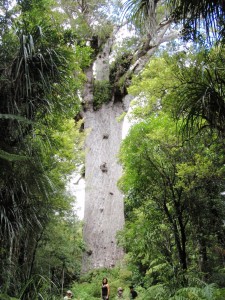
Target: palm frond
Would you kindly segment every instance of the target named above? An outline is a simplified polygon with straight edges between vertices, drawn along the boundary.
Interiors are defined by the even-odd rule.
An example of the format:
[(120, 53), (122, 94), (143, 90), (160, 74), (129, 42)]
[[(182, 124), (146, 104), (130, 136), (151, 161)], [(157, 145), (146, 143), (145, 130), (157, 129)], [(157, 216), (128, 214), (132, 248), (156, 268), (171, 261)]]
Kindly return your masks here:
[(194, 127), (194, 123), (199, 129), (205, 124), (205, 119), (211, 128), (215, 128), (222, 132), (224, 131), (225, 117), (225, 104), (223, 96), (211, 85), (210, 86), (202, 84), (196, 84), (192, 91), (186, 90), (183, 95), (183, 100), (179, 109), (182, 113), (184, 118), (183, 119), (185, 123), (185, 127), (190, 129)]
[(122, 15), (128, 19), (133, 21), (140, 27), (147, 27), (149, 31), (150, 30), (154, 31), (154, 30), (156, 23), (156, 5), (158, 1), (150, 0), (126, 0), (123, 6), (123, 10)]
[(176, 21), (180, 21), (183, 20), (184, 28), (184, 33), (186, 29), (186, 34), (191, 33), (195, 38), (200, 30), (201, 27), (205, 27), (207, 35), (209, 40), (213, 33), (218, 38), (220, 38), (220, 33), (223, 29), (225, 24), (224, 22), (225, 14), (225, 5), (223, 0), (216, 0), (212, 1), (208, 0), (172, 0), (167, 2), (170, 7), (173, 16)]
[(178, 92), (177, 106), (176, 107), (175, 115), (183, 120), (183, 124), (182, 128), (184, 134), (190, 135), (190, 133), (195, 131), (195, 129), (199, 130), (205, 126), (216, 129), (219, 133), (224, 134), (225, 128), (225, 83), (224, 76), (225, 70), (221, 62), (222, 57), (220, 55), (212, 60), (207, 57), (205, 59), (205, 63), (196, 64), (188, 67), (180, 68), (182, 75), (180, 77), (180, 85), (176, 88)]

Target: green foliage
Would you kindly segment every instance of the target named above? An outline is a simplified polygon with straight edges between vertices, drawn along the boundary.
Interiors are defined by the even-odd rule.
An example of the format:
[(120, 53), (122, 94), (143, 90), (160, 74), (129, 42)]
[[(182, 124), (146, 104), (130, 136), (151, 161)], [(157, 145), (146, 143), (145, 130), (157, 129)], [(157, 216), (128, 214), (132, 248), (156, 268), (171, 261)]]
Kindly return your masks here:
[[(153, 57), (149, 63), (140, 75), (133, 77), (132, 81), (132, 85), (128, 88), (129, 93), (136, 97), (132, 104), (132, 117), (138, 120), (142, 120), (161, 109), (162, 105), (165, 111), (169, 106), (168, 111), (172, 111), (171, 110), (172, 105), (174, 105), (173, 100), (174, 99), (173, 94), (179, 84), (177, 79), (178, 71), (175, 67), (173, 63), (174, 62), (171, 58), (171, 64), (168, 62), (167, 57), (162, 56), (162, 57)], [(180, 55), (182, 58), (183, 56), (181, 53)], [(170, 108), (170, 103), (172, 104)]]
[(54, 282), (55, 287), (59, 289), (62, 285), (66, 287), (73, 281), (78, 279), (80, 275), (82, 252), (84, 249), (82, 238), (82, 225), (72, 211), (64, 213), (62, 210), (60, 218), (58, 214), (53, 217), (51, 221), (46, 228), (40, 241), (37, 249), (36, 260), (33, 272), (38, 273), (41, 267), (42, 275), (50, 276), (51, 281)]
[[(26, 283), (23, 287), (20, 293), (19, 298), (20, 300), (25, 299), (32, 299), (37, 300), (42, 299), (51, 300), (55, 300), (59, 298), (54, 295), (55, 294), (59, 294), (59, 291), (54, 283), (47, 277), (45, 277), (41, 275), (33, 275)], [(51, 293), (48, 292), (51, 290)]]
[(96, 111), (97, 110), (105, 103), (107, 103), (111, 100), (112, 94), (112, 87), (109, 81), (104, 80), (102, 81), (96, 81), (94, 82), (93, 101), (93, 107)]
[(122, 84), (119, 84), (119, 80), (121, 80), (121, 78), (128, 70), (131, 64), (131, 61), (132, 57), (131, 53), (126, 51), (126, 52), (119, 55), (116, 59), (110, 66), (110, 81), (112, 84), (116, 84), (117, 83), (122, 89)]
[(202, 32), (205, 28), (208, 41), (211, 41), (211, 39), (216, 38), (216, 40), (220, 40), (224, 38), (224, 21), (223, 23), (225, 12), (224, 7), (222, 1), (215, 1), (203, 0), (198, 2), (193, 8), (192, 1), (187, 1), (183, 0), (181, 1), (175, 0), (167, 1), (171, 13), (176, 21), (177, 22), (183, 22), (184, 28), (183, 33), (186, 38), (198, 40), (202, 39)]
[(130, 87), (129, 92), (134, 95), (141, 95), (137, 101), (139, 105), (135, 107), (134, 114), (136, 118), (142, 118), (153, 112), (162, 108), (179, 120), (183, 120), (182, 130), (184, 135), (190, 135), (195, 132), (196, 128), (200, 129), (205, 127), (216, 128), (219, 133), (223, 133), (224, 119), (224, 83), (223, 79), (224, 75), (224, 66), (223, 68), (224, 53), (223, 49), (213, 49), (209, 51), (202, 49), (197, 54), (195, 50), (190, 49), (189, 53), (181, 51), (170, 57), (166, 53), (161, 57), (155, 58), (150, 62), (147, 68), (143, 71), (141, 75), (133, 79), (133, 86)]
[[(118, 299), (116, 295), (118, 286), (122, 287), (124, 290), (123, 295), (125, 299), (129, 299), (129, 286), (134, 283), (131, 277), (131, 272), (127, 269), (123, 267), (117, 267), (113, 269), (105, 269), (93, 270), (86, 274), (80, 278), (80, 282), (76, 282), (70, 289), (72, 290), (75, 299), (80, 299), (85, 300), (89, 298), (93, 300), (100, 298), (101, 292), (101, 283), (103, 278), (107, 276), (110, 288), (110, 299)], [(169, 284), (161, 284), (159, 283), (145, 287), (137, 286), (135, 283), (135, 289), (138, 293), (138, 299), (159, 300), (164, 300), (197, 299), (209, 299), (222, 300), (224, 295), (224, 289), (220, 289), (214, 284), (207, 284), (201, 281), (196, 280), (195, 284), (189, 286), (185, 288), (177, 288), (176, 290), (172, 290)], [(124, 273), (126, 275), (124, 278)]]
[(147, 28), (150, 32), (154, 31), (156, 21), (162, 13), (168, 17), (166, 18), (172, 18), (178, 25), (183, 24), (183, 29), (182, 33), (185, 39), (189, 40), (193, 40), (196, 42), (201, 42), (204, 40), (203, 36), (207, 36), (207, 42), (221, 41), (224, 42), (224, 18), (225, 12), (223, 2), (222, 0), (217, 1), (203, 0), (199, 1), (193, 6), (192, 0), (168, 0), (162, 3), (160, 1), (154, 2), (155, 1), (135, 0), (126, 0), (123, 4), (123, 13), (129, 21), (131, 21), (139, 28), (143, 31)]
[[(223, 150), (220, 155), (216, 155), (220, 140), (212, 140), (212, 135), (206, 135), (197, 137), (191, 142), (180, 144), (177, 134), (177, 125), (165, 114), (159, 112), (143, 122), (133, 126), (123, 143), (121, 151), (121, 160), (123, 164), (124, 174), (120, 181), (120, 186), (125, 194), (125, 210), (127, 221), (120, 241), (130, 255), (130, 263), (138, 268), (140, 274), (144, 274), (146, 283), (166, 282), (170, 279), (170, 284), (176, 288), (183, 282), (182, 275), (183, 271), (191, 270), (209, 272), (213, 265), (219, 263), (219, 257), (213, 254), (213, 247), (220, 244), (220, 236), (224, 236), (223, 223), (225, 208), (220, 193), (224, 178), (224, 168), (222, 163), (224, 155)], [(203, 248), (206, 250), (208, 262), (203, 264), (200, 270), (198, 261), (201, 260)], [(198, 241), (199, 247), (193, 244), (193, 240)], [(137, 243), (132, 243), (133, 239)]]
[(202, 299), (206, 299), (211, 300), (222, 299), (221, 297), (223, 294), (223, 290), (219, 290), (215, 285), (206, 285), (202, 287), (193, 287), (183, 288), (177, 291), (175, 295), (169, 299), (172, 299), (170, 300), (189, 299), (197, 299), (195, 300)]
[[(99, 0), (93, 0), (80, 2), (76, 2), (69, 0), (62, 0), (60, 3), (60, 7), (62, 7), (65, 13), (65, 17), (64, 21), (68, 26), (68, 22), (71, 26), (71, 28), (76, 28), (77, 35), (79, 35), (82, 39), (87, 40), (94, 36), (98, 36), (104, 41), (109, 36), (112, 31), (112, 25), (109, 14), (109, 5), (108, 1), (103, 0), (97, 1)], [(110, 9), (114, 9), (113, 5)]]
[(131, 73), (128, 71), (130, 66), (131, 66), (132, 61), (132, 57), (131, 52), (126, 49), (124, 52), (123, 50), (121, 55), (121, 52), (112, 63), (110, 66), (110, 76), (109, 76), (111, 84), (113, 85), (113, 90), (116, 101), (122, 101), (123, 97), (127, 94), (127, 90), (128, 82), (130, 82), (131, 77)]
[(149, 289), (143, 290), (141, 295), (139, 295), (139, 298), (142, 299), (150, 300), (155, 299), (160, 300), (169, 299), (170, 293), (169, 289), (164, 286), (160, 284), (147, 288)]
[[(179, 80), (181, 84), (176, 92), (178, 96), (178, 101), (175, 113), (177, 117), (182, 116), (184, 121), (184, 129), (188, 132), (194, 127), (203, 127), (207, 124), (212, 128), (216, 128), (219, 132), (223, 132), (224, 120), (223, 110), (224, 104), (225, 87), (223, 79), (225, 70), (223, 65), (224, 55), (224, 51), (221, 50), (214, 49), (208, 53), (200, 53), (190, 60), (190, 64), (187, 68), (181, 63), (182, 66)], [(184, 80), (183, 78), (189, 78), (188, 80)]]
[[(73, 233), (65, 230), (64, 234), (69, 238), (77, 233), (74, 248), (67, 251), (63, 248), (56, 253), (51, 253), (52, 262), (56, 264), (58, 269), (54, 279), (56, 285), (61, 286), (58, 256), (63, 253), (68, 262), (66, 276), (68, 281), (78, 276), (81, 257), (82, 245), (79, 229), (75, 228), (79, 224), (77, 220), (67, 221), (70, 212), (72, 199), (66, 195), (66, 181), (69, 175), (83, 163), (82, 145), (83, 137), (79, 132), (79, 126), (75, 126), (73, 118), (78, 112), (80, 105), (78, 94), (78, 89), (82, 86), (84, 78), (82, 71), (89, 63), (90, 48), (73, 45), (65, 38), (66, 34), (59, 22), (59, 14), (52, 9), (53, 2), (44, 1), (20, 1), (9, 14), (3, 7), (1, 14), (5, 14), (4, 18), (5, 22), (0, 23), (0, 29), (2, 33), (2, 42), (0, 46), (0, 95), (1, 99), (0, 108), (1, 113), (0, 118), (1, 131), (0, 136), (0, 158), (1, 162), (0, 177), (0, 215), (1, 225), (0, 238), (3, 245), (0, 252), (0, 269), (1, 291), (7, 294), (18, 296), (24, 286), (28, 285), (25, 293), (34, 299), (35, 287), (32, 292), (30, 282), (34, 274), (40, 274), (44, 279), (50, 275), (44, 253), (49, 254), (46, 249), (55, 246), (54, 239), (50, 239), (50, 230), (56, 236), (55, 228), (70, 226), (74, 229)], [(43, 295), (51, 285), (51, 277), (48, 284), (34, 280), (34, 285)], [(58, 240), (65, 241), (62, 237), (63, 233), (58, 230)]]

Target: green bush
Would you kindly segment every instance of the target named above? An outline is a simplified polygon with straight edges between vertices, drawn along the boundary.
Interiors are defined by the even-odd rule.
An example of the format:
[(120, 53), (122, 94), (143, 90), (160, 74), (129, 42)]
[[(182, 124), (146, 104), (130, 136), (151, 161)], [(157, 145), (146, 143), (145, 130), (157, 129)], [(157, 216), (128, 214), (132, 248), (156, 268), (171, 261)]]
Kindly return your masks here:
[(93, 100), (93, 106), (94, 110), (98, 110), (102, 105), (102, 104), (107, 103), (111, 100), (112, 92), (112, 87), (109, 81), (105, 80), (101, 81), (95, 81), (94, 85)]

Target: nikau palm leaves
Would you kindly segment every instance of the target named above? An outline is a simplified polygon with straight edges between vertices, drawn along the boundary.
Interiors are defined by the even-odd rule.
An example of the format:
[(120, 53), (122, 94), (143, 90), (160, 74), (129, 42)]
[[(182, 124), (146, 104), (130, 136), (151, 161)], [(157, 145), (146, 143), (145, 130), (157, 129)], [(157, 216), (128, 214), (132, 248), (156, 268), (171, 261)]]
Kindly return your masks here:
[(196, 128), (200, 129), (206, 127), (216, 129), (220, 134), (224, 135), (225, 129), (225, 82), (224, 78), (225, 70), (223, 65), (224, 57), (224, 52), (211, 51), (211, 54), (199, 54), (199, 58), (193, 63), (193, 66), (184, 66), (180, 68), (180, 84), (177, 89), (179, 97), (178, 98), (175, 113), (178, 119), (182, 117), (184, 126), (183, 129), (189, 134)]
[(134, 20), (134, 21), (139, 27), (143, 27), (148, 29), (148, 31), (154, 29), (156, 25), (156, 7), (158, 0), (128, 0), (124, 2), (123, 10), (123, 14), (130, 20)]
[(167, 1), (170, 8), (173, 16), (176, 21), (182, 20), (184, 25), (184, 34), (192, 34), (195, 38), (200, 33), (201, 27), (205, 27), (208, 38), (210, 38), (210, 35), (213, 34), (219, 38), (221, 38), (221, 34), (224, 29), (225, 8), (225, 4), (223, 0), (213, 0), (215, 1), (207, 0), (196, 0), (198, 1), (192, 0), (170, 0), (172, 1)]
[(184, 93), (183, 94), (182, 101), (180, 104), (179, 110), (183, 115), (185, 122), (185, 127), (191, 129), (194, 125), (198, 125), (199, 128), (205, 125), (201, 120), (206, 120), (209, 126), (216, 129), (221, 132), (224, 132), (225, 120), (225, 116), (224, 87), (224, 83), (218, 90), (218, 85), (220, 85), (220, 79), (216, 78), (217, 82), (212, 78), (210, 73), (208, 73), (208, 82), (196, 83), (188, 83), (186, 88), (182, 89)]

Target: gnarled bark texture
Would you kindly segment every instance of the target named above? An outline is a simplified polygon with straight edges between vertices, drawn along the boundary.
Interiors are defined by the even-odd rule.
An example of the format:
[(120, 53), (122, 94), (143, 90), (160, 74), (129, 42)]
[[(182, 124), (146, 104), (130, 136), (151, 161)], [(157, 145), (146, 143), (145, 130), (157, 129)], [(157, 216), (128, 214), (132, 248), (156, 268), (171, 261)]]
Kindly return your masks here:
[(122, 229), (124, 224), (124, 210), (123, 197), (117, 186), (117, 182), (122, 172), (121, 167), (117, 162), (117, 156), (122, 137), (122, 122), (116, 119), (124, 112), (124, 104), (121, 102), (114, 103), (110, 102), (109, 104), (103, 105), (101, 109), (96, 111), (87, 111), (85, 114), (85, 127), (90, 131), (86, 140), (86, 166), (85, 170), (86, 176), (85, 204), (84, 223), (84, 238), (88, 247), (83, 263), (83, 270), (86, 271), (93, 268), (108, 267), (112, 267), (123, 257), (123, 250), (119, 248), (116, 242), (116, 235), (117, 231)]

